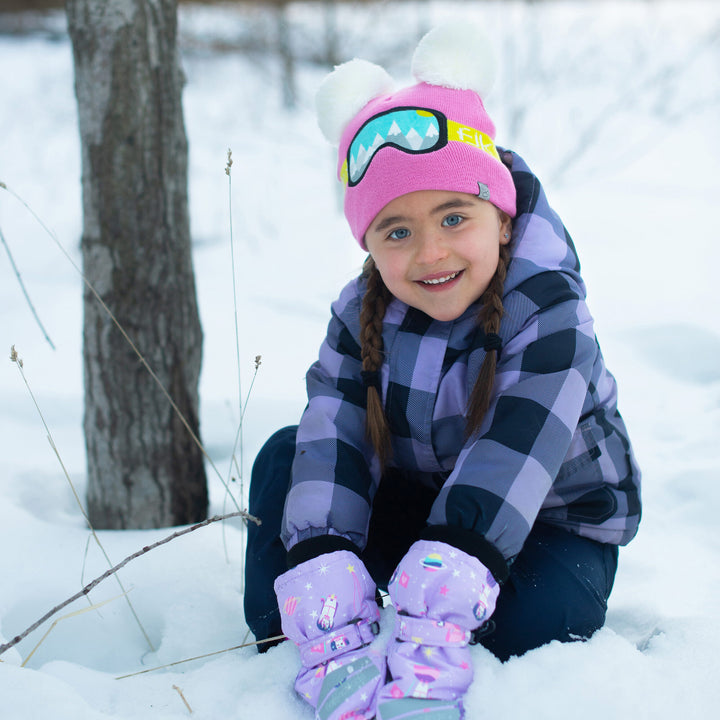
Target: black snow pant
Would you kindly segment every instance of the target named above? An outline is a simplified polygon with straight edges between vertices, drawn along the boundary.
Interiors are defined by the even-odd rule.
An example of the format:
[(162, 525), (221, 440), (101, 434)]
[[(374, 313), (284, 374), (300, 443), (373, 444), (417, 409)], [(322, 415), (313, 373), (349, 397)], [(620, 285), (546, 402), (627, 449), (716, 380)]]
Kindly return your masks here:
[[(503, 661), (554, 640), (568, 642), (588, 638), (604, 624), (607, 606), (617, 567), (618, 546), (599, 543), (548, 525), (536, 523), (510, 569), (509, 579), (503, 584), (492, 620), (493, 629), (481, 638), (480, 642)], [(251, 475), (249, 512), (263, 520), (260, 526), (248, 524), (244, 605), (246, 621), (257, 640), (261, 640), (283, 634), (273, 585), (275, 578), (287, 570), (285, 549), (279, 537), (285, 498), (288, 490), (297, 428), (292, 426), (278, 431), (265, 444), (256, 458)], [(386, 589), (392, 572), (422, 530), (437, 491), (419, 484), (406, 474), (391, 471), (382, 480), (374, 500), (367, 547), (359, 554), (379, 588)], [(272, 644), (260, 644), (260, 651), (267, 649)]]

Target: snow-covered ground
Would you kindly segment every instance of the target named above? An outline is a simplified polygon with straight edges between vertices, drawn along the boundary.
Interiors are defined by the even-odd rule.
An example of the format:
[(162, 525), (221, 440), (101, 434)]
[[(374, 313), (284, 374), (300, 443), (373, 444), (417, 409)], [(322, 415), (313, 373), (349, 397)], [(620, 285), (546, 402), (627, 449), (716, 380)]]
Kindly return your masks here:
[[(368, 11), (350, 7), (339, 14), (341, 60), (355, 54), (391, 63), (391, 72), (403, 78), (417, 33), (439, 19), (475, 17), (486, 19), (498, 44), (501, 72), (489, 106), (498, 126), (498, 141), (524, 155), (541, 179), (579, 247), (603, 353), (619, 382), (621, 407), (644, 472), (644, 518), (637, 538), (623, 551), (606, 627), (586, 644), (546, 646), (502, 665), (479, 646), (473, 650), (477, 676), (467, 701), (471, 720), (534, 718), (709, 718), (720, 708), (720, 619), (720, 317), (717, 297), (720, 245), (714, 214), (720, 189), (720, 8), (716, 2), (626, 2), (512, 4), (443, 2), (383, 3)], [(245, 414), (242, 451), (245, 476), (260, 445), (274, 429), (296, 421), (304, 404), (304, 372), (315, 357), (329, 314), (329, 303), (363, 262), (338, 209), (332, 153), (313, 123), (312, 93), (325, 71), (305, 63), (298, 67), (299, 108), (283, 110), (279, 63), (272, 58), (213, 52), (207, 40), (247, 34), (258, 13), (228, 8), (184, 7), (181, 14), (188, 82), (184, 98), (191, 157), (190, 190), (195, 265), (205, 344), (201, 390), (203, 439), (221, 475), (228, 476), (239, 408), (230, 250), (227, 150), (232, 148), (232, 216), (237, 270), (242, 396), (248, 394), (257, 354), (263, 356)], [(237, 522), (203, 528), (128, 563), (119, 576), (154, 648), (149, 647), (114, 579), (103, 582), (89, 598), (104, 607), (72, 616), (89, 605), (80, 600), (0, 657), (0, 716), (5, 720), (154, 720), (189, 717), (274, 720), (312, 717), (292, 691), (297, 652), (287, 643), (260, 657), (249, 647), (122, 679), (129, 674), (243, 644), (247, 634), (242, 611), (242, 532)], [(0, 254), (0, 445), (0, 643), (9, 640), (108, 567), (90, 534), (22, 376), (8, 355), (15, 344), (25, 376), (68, 474), (81, 497), (85, 486), (82, 430), (81, 282), (71, 264), (18, 200), (0, 188), (0, 228), (55, 351), (50, 346), (32, 316), (3, 247)], [(60, 14), (52, 22), (61, 33), (0, 37), (0, 179), (38, 214), (77, 262), (81, 225), (80, 172), (71, 51)], [(298, 50), (307, 53), (322, 31), (322, 3), (291, 7), (290, 20)], [(113, 563), (172, 532), (99, 532)], [(212, 514), (229, 507), (220, 478), (210, 471)]]

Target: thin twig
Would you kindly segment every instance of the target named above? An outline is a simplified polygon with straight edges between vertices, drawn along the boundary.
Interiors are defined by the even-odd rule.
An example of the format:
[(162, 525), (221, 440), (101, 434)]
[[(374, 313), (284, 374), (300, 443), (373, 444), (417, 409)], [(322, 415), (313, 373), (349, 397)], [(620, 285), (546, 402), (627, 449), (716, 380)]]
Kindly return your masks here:
[[(242, 417), (242, 375), (240, 363), (240, 351), (239, 330), (236, 275), (234, 249), (232, 210), (232, 178), (231, 169), (233, 164), (232, 151), (228, 147), (225, 173), (228, 178), (228, 199), (229, 231), (231, 262), (231, 268), (234, 319), (236, 364), (239, 412)], [(232, 472), (231, 468), (225, 483), (226, 493), (223, 503), (223, 511), (225, 501), (229, 493)], [(229, 558), (224, 525), (223, 527), (223, 543), (226, 559), (229, 563)], [(242, 473), (240, 472), (241, 483), (240, 488), (240, 501), (242, 504)], [(244, 578), (244, 569), (240, 567), (240, 576)], [(241, 432), (242, 419), (238, 431), (238, 436)], [(235, 449), (234, 445), (231, 457), (234, 457)], [(237, 436), (235, 442), (237, 446)]]
[(129, 678), (165, 669), (197, 660), (215, 656), (240, 649), (255, 646), (262, 644), (279, 641), (287, 639), (285, 635), (277, 635), (277, 636), (242, 644), (225, 649), (177, 661), (167, 664), (116, 677), (115, 679), (120, 680)]
[(46, 232), (81, 278), (86, 286), (96, 299), (112, 321), (164, 395), (175, 413), (209, 464), (225, 487), (237, 510), (240, 511), (240, 507), (225, 480), (186, 418), (145, 358), (106, 303), (56, 236), (31, 207), (16, 193), (0, 180), (0, 189), (3, 189), (21, 203)]
[[(61, 621), (80, 615), (92, 610), (97, 609), (123, 596), (120, 595), (78, 610), (67, 614), (57, 618), (25, 659), (21, 665), (21, 667), (25, 667), (34, 654), (57, 625)], [(127, 591), (122, 594), (127, 596)]]
[[(33, 315), (40, 329), (51, 348), (55, 350), (56, 348), (44, 327), (30, 298), (22, 279), (21, 275), (12, 255), (1, 228), (0, 229), (0, 240), (5, 249), (12, 267), (24, 296)], [(5, 185), (0, 183), (3, 187)]]
[[(242, 372), (240, 360), (240, 344), (237, 289), (236, 274), (237, 276), (234, 243), (232, 207), (232, 176), (231, 169), (233, 164), (232, 150), (228, 147), (225, 173), (228, 178), (228, 208), (233, 304), (237, 377), (239, 421), (231, 455), (230, 465), (225, 486), (227, 496), (232, 478), (232, 469), (234, 464), (239, 481), (239, 491), (241, 504), (244, 497), (243, 453), (244, 449), (243, 438), (244, 416), (260, 364), (260, 355), (256, 356), (255, 363), (255, 369), (246, 398), (243, 402), (242, 383)], [(240, 564), (241, 591), (244, 591), (244, 547), (242, 547)], [(229, 560), (225, 535), (223, 526), (223, 538), (226, 560)], [(241, 540), (244, 546), (245, 535), (242, 527)], [(238, 463), (236, 455), (238, 451), (240, 458)]]
[(0, 646), (0, 655), (17, 644), (51, 617), (76, 600), (86, 595), (104, 580), (113, 575), (119, 570), (133, 560), (179, 537), (195, 531), (212, 523), (224, 520), (233, 517), (241, 517), (245, 520), (261, 524), (260, 520), (243, 511), (238, 511), (225, 515), (215, 516), (204, 521), (175, 532), (163, 539), (145, 547), (129, 556), (82, 588), (80, 591), (53, 608), (25, 630), (10, 641)]
[(176, 690), (186, 707), (189, 713), (192, 715), (193, 711), (186, 699), (182, 691), (177, 685), (172, 685), (173, 689)]
[(232, 209), (232, 180), (231, 169), (233, 162), (231, 149), (227, 150), (227, 160), (225, 171), (228, 178), (228, 202), (230, 245), (232, 285), (235, 338), (236, 367), (237, 371), (238, 395), (238, 404), (239, 412), (242, 412), (242, 375), (240, 363), (240, 349), (237, 292), (236, 273), (233, 234)]
[[(231, 462), (230, 475), (232, 472), (232, 466), (234, 465), (238, 475), (242, 480), (242, 439), (241, 434), (244, 418), (252, 391), (256, 380), (259, 368), (262, 363), (262, 355), (256, 355), (254, 363), (254, 371), (245, 401), (241, 405), (241, 409), (240, 418), (231, 455)], [(236, 456), (238, 447), (240, 447), (240, 460), (239, 464)], [(241, 490), (241, 498), (242, 496), (242, 488)]]
[[(84, 509), (77, 493), (66, 469), (62, 461), (51, 436), (48, 433), (48, 440), (67, 478), (78, 505), (87, 523), (92, 536), (103, 555), (108, 565), (112, 568), (112, 562), (89, 519), (87, 514)], [(135, 609), (119, 576), (116, 575), (116, 580), (121, 590), (122, 590), (131, 613), (144, 637), (151, 651), (156, 650)]]
[[(11, 349), (11, 358), (15, 363), (47, 434), (48, 441), (68, 482), (77, 505), (80, 510), (95, 541), (105, 558), (109, 567), (113, 565), (92, 524), (72, 481), (54, 441), (49, 427), (25, 375), (23, 367), (23, 360), (19, 358), (14, 345)], [(116, 580), (125, 598), (131, 612), (151, 651), (155, 650), (150, 638), (134, 608), (120, 577), (116, 574)]]
[[(255, 359), (254, 371), (245, 401), (241, 405), (239, 423), (232, 451), (229, 472), (229, 480), (232, 475), (232, 467), (235, 466), (240, 483), (240, 493), (241, 501), (244, 497), (243, 471), (242, 466), (243, 462), (242, 447), (242, 430), (244, 421), (244, 417), (255, 382), (261, 362), (261, 355), (257, 355)], [(241, 584), (241, 592), (244, 592), (244, 547), (241, 555), (241, 566), (240, 570)], [(238, 463), (236, 452), (239, 444), (240, 450), (240, 462)], [(242, 538), (244, 541), (244, 527)]]

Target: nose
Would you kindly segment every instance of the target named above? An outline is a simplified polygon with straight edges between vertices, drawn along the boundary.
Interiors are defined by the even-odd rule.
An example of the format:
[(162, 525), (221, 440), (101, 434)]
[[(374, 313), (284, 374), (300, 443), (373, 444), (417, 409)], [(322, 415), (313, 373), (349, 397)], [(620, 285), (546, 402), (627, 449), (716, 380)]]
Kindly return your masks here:
[(439, 237), (432, 233), (425, 233), (419, 239), (415, 256), (416, 263), (420, 265), (433, 265), (445, 259), (448, 255), (448, 250), (444, 241)]

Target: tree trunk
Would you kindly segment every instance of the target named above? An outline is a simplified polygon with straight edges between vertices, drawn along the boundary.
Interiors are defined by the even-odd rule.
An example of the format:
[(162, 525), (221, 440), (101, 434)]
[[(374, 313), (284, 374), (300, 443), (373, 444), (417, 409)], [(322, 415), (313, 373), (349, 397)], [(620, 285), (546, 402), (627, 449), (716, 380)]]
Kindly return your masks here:
[(325, 63), (332, 68), (340, 63), (339, 54), (339, 39), (337, 21), (337, 0), (324, 0), (324, 21), (325, 43)]
[[(198, 436), (198, 389), (202, 344), (191, 255), (187, 190), (187, 143), (181, 105), (183, 77), (177, 52), (177, 0), (67, 0), (66, 9), (73, 48), (82, 155), (83, 214), (82, 258), (85, 275), (143, 355), (192, 428)], [(84, 334), (85, 431), (88, 471), (87, 501), (90, 520), (96, 528), (148, 528), (197, 522), (207, 517), (208, 494), (202, 453), (156, 383), (95, 297), (86, 289), (84, 297)]]
[(275, 4), (277, 43), (277, 51), (280, 58), (281, 65), (283, 106), (288, 109), (295, 109), (297, 102), (297, 88), (294, 57), (291, 40), (290, 23), (288, 16), (288, 0), (274, 0)]

